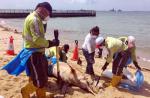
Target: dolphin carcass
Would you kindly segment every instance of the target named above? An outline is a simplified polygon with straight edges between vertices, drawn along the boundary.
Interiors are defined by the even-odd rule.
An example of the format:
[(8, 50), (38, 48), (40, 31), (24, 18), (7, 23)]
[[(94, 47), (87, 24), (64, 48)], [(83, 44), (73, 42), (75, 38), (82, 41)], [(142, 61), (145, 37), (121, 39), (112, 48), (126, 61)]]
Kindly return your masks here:
[[(59, 62), (60, 68), (60, 74), (61, 80), (72, 85), (79, 87), (85, 90), (90, 92), (90, 93), (94, 94), (98, 93), (99, 89), (103, 86), (98, 82), (97, 81), (97, 80), (92, 78), (90, 75), (84, 73), (82, 69), (78, 69), (71, 66), (78, 66), (76, 65), (70, 64), (62, 62)], [(52, 73), (50, 74), (57, 78), (57, 68), (56, 64), (52, 65), (49, 65), (50, 69), (49, 71), (52, 71), (49, 73)]]

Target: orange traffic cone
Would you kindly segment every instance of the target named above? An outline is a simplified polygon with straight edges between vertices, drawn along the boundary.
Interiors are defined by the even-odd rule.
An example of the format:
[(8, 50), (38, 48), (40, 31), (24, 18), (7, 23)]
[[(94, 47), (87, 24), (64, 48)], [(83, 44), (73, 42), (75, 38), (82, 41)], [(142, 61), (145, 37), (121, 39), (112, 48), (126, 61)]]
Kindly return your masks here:
[(5, 52), (9, 55), (15, 55), (14, 51), (14, 47), (13, 42), (14, 38), (11, 36), (10, 35), (9, 41), (8, 50)]
[(70, 59), (76, 61), (79, 59), (78, 54), (78, 40), (75, 40), (75, 48), (73, 53), (73, 57)]

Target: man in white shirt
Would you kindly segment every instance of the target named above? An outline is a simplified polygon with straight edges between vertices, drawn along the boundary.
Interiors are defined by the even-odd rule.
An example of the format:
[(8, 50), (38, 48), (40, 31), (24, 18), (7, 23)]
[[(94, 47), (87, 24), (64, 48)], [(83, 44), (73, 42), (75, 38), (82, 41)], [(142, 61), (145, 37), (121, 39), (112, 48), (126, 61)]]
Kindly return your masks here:
[(94, 75), (93, 64), (95, 63), (94, 58), (96, 45), (95, 41), (99, 34), (99, 28), (100, 27), (97, 26), (93, 27), (90, 31), (90, 32), (85, 38), (85, 40), (82, 46), (83, 55), (84, 55), (87, 62), (86, 73), (89, 74)]

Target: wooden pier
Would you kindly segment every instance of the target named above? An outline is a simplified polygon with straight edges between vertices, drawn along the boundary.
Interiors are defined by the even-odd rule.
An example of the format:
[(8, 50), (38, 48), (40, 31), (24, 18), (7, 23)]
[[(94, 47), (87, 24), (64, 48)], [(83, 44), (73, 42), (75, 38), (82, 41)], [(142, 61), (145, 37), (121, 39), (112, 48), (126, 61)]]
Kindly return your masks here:
[[(95, 17), (96, 15), (96, 11), (92, 10), (53, 10), (52, 18), (53, 17)], [(24, 18), (29, 14), (32, 12), (34, 11), (30, 9), (25, 10), (23, 9), (10, 9), (12, 10), (8, 9), (0, 9), (0, 18)]]

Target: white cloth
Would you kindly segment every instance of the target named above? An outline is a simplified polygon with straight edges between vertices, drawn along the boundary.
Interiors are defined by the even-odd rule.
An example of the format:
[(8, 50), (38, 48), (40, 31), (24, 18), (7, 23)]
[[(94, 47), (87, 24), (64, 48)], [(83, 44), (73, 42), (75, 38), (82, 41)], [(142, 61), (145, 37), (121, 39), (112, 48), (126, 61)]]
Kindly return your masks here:
[[(123, 75), (127, 77), (129, 79), (127, 80), (135, 81), (135, 77), (131, 72), (126, 69), (128, 68), (123, 68)], [(110, 69), (105, 70), (102, 74), (102, 76), (109, 78), (112, 78), (113, 76), (112, 70)]]
[(82, 48), (89, 52), (90, 53), (91, 53), (95, 52), (96, 44), (95, 40), (96, 42), (96, 37), (93, 37), (90, 33), (85, 37), (84, 44), (83, 42)]
[[(135, 86), (136, 85), (136, 81), (135, 83), (136, 79), (135, 75), (134, 75), (125, 68), (123, 70), (123, 75), (124, 75), (129, 79), (123, 79), (122, 78), (121, 83), (131, 84), (129, 85)], [(107, 69), (102, 73), (102, 77), (103, 75), (104, 77), (112, 79), (113, 75), (113, 74), (111, 69)]]

